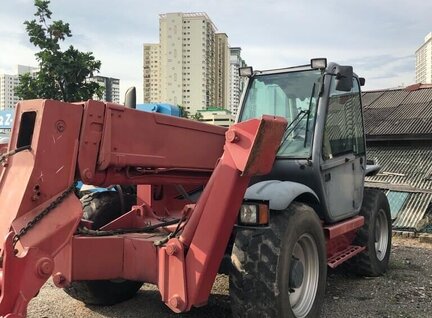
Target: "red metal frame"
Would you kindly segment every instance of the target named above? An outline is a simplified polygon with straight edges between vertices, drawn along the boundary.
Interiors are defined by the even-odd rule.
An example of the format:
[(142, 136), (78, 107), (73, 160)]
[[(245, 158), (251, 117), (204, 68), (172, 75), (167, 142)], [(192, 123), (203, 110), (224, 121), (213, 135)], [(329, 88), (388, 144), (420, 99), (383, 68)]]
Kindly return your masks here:
[[(7, 167), (3, 169), (0, 182), (0, 237), (5, 240), (1, 250), (2, 262), (2, 274), (0, 304), (0, 315), (15, 314), (25, 316), (28, 301), (36, 295), (41, 286), (52, 273), (54, 267), (53, 258), (68, 242), (76, 229), (82, 214), (81, 202), (74, 196), (69, 196), (58, 209), (53, 210), (48, 216), (18, 242), (15, 253), (12, 244), (12, 237), (31, 219), (50, 204), (56, 196), (64, 191), (74, 182), (76, 161), (78, 134), (81, 126), (82, 106), (50, 101), (38, 101), (20, 102), (17, 107), (15, 122), (12, 132), (10, 144), (16, 147), (21, 130), (22, 135), (32, 136), (31, 150), (23, 151), (8, 159)], [(36, 113), (35, 127), (21, 127), (21, 115), (24, 111)], [(67, 214), (62, 208), (67, 206)], [(32, 135), (27, 130), (32, 129)]]
[(358, 246), (352, 245), (357, 232), (364, 224), (364, 216), (356, 216), (349, 219), (330, 225), (326, 225), (323, 227), (326, 238), (327, 256), (327, 263), (329, 267), (334, 268), (341, 264), (348, 259), (362, 252), (366, 248), (363, 246)]
[[(68, 104), (59, 102), (38, 100), (21, 102), (18, 107), (10, 145), (16, 147), (20, 128), (22, 113), (36, 111), (36, 119), (32, 135), (31, 150), (21, 152), (10, 158), (7, 168), (3, 170), (0, 182), (0, 210), (0, 235), (6, 238), (2, 250), (0, 316), (25, 316), (27, 305), (51, 274), (58, 286), (63, 287), (73, 280), (123, 278), (143, 281), (157, 284), (164, 302), (175, 312), (188, 311), (191, 307), (205, 304), (232, 231), (240, 205), (251, 176), (270, 172), (286, 123), (285, 119), (266, 115), (260, 120), (255, 119), (235, 125), (228, 130), (222, 128), (153, 113), (144, 113), (117, 105), (91, 101), (81, 104)], [(21, 238), (15, 252), (12, 246), (12, 237), (45, 208), (61, 193), (67, 189), (77, 177), (90, 184), (106, 186), (112, 184), (145, 184), (148, 190), (139, 191), (139, 206), (103, 228), (110, 229), (140, 227), (161, 222), (160, 216), (185, 216), (180, 236), (171, 238), (165, 245), (155, 245), (156, 241), (166, 237), (175, 227), (165, 227), (152, 234), (126, 234), (104, 237), (89, 237), (74, 234), (82, 215), (81, 203), (72, 194)], [(180, 184), (189, 190), (198, 185), (206, 185), (196, 205), (188, 205), (189, 201), (183, 200), (183, 210), (179, 201), (172, 201), (173, 192), (170, 186)], [(163, 212), (161, 203), (156, 211), (151, 186), (165, 186), (165, 194), (172, 205)], [(14, 189), (14, 195), (7, 189)]]

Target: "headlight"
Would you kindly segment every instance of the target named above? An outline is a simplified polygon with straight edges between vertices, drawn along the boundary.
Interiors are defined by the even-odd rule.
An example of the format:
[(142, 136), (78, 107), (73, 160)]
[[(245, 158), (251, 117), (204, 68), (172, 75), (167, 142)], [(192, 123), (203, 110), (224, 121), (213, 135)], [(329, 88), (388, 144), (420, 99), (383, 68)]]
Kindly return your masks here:
[(257, 214), (258, 209), (257, 205), (255, 205), (243, 204), (240, 209), (240, 223), (247, 224), (255, 224), (257, 223), (257, 219), (258, 213)]
[(239, 76), (242, 77), (249, 77), (253, 75), (253, 68), (249, 66), (250, 67), (243, 67), (239, 68)]
[(240, 207), (238, 225), (267, 225), (269, 221), (269, 209), (267, 204), (261, 203), (250, 203), (246, 202)]
[(327, 59), (325, 58), (314, 58), (316, 59), (311, 59), (311, 68), (316, 69), (325, 69), (327, 66)]

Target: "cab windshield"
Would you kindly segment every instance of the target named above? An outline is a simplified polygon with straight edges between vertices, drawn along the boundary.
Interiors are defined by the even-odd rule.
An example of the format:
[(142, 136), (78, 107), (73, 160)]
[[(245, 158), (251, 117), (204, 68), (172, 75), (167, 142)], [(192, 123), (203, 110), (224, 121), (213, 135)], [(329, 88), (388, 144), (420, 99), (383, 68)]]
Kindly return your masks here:
[(278, 156), (293, 158), (310, 158), (312, 151), (312, 144), (315, 124), (316, 112), (320, 82), (322, 75), (320, 70), (306, 70), (300, 71), (272, 74), (256, 75), (251, 78), (240, 117), (240, 121), (244, 121), (252, 118), (258, 118), (265, 114), (281, 116), (286, 118), (288, 122), (288, 126), (281, 146), (278, 152)]

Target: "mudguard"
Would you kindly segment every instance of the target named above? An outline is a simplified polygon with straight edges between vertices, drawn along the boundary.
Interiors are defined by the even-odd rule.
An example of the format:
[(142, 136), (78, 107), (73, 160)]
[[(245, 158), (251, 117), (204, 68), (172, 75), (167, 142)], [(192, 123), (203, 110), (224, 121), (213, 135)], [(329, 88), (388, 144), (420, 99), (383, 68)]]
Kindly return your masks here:
[(264, 200), (269, 201), (269, 206), (271, 210), (285, 210), (291, 203), (295, 199), (301, 195), (306, 193), (312, 195), (318, 203), (319, 201), (318, 197), (312, 189), (303, 184), (290, 181), (268, 180), (269, 181), (264, 181), (254, 184), (247, 189), (244, 199), (247, 200)]

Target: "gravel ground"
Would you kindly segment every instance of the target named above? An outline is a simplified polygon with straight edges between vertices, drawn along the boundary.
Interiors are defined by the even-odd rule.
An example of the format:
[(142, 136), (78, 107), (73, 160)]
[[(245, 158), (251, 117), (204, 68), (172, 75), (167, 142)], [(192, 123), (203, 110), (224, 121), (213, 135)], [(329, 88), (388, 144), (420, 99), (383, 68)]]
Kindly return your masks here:
[[(394, 237), (390, 268), (387, 274), (378, 278), (357, 277), (338, 270), (329, 272), (327, 291), (322, 317), (342, 318), (353, 317), (432, 317), (432, 245), (419, 243), (413, 239), (405, 239)], [(99, 307), (87, 306), (67, 296), (63, 291), (55, 288), (50, 281), (44, 286), (37, 298), (33, 299), (29, 306), (28, 317), (38, 318), (47, 317), (61, 318), (66, 317), (136, 317), (230, 317), (230, 302), (228, 292), (228, 278), (221, 274), (216, 281), (207, 306), (179, 316), (174, 314), (161, 302), (159, 293), (151, 286), (144, 286), (134, 299), (111, 307)]]

